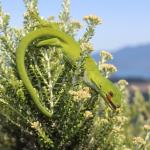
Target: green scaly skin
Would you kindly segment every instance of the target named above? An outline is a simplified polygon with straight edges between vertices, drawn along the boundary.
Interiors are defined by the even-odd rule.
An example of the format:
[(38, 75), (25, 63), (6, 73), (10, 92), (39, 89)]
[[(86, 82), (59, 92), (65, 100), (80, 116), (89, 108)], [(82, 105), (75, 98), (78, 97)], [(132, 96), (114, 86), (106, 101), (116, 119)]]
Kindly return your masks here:
[[(22, 39), (16, 52), (16, 60), (18, 72), (24, 84), (31, 96), (35, 104), (38, 108), (45, 116), (50, 117), (51, 117), (53, 113), (47, 110), (47, 108), (41, 104), (40, 99), (37, 94), (37, 93), (30, 80), (27, 74), (25, 67), (24, 58), (25, 60), (25, 54), (26, 50), (28, 47), (33, 41), (42, 37), (49, 37), (49, 38), (45, 40), (38, 43), (37, 45), (38, 47), (43, 46), (49, 45), (58, 46), (62, 47), (62, 50), (67, 59), (70, 64), (75, 65), (76, 61), (80, 58), (81, 54), (81, 50), (79, 44), (73, 38), (69, 36), (65, 33), (60, 31), (56, 28), (50, 27), (42, 27), (38, 29), (29, 33)], [(99, 93), (112, 109), (115, 109), (121, 105), (121, 94), (118, 88), (109, 80), (102, 76), (94, 60), (89, 56), (88, 55), (85, 59), (85, 63), (84, 67), (85, 71), (85, 77), (84, 79), (86, 84), (88, 84), (91, 88), (95, 89)]]

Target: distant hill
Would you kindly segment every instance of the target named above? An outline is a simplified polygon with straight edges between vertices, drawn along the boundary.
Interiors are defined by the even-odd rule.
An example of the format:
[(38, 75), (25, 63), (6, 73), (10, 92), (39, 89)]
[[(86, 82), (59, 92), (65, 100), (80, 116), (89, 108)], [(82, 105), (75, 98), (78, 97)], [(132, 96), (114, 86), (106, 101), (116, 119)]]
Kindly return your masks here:
[[(147, 45), (143, 45), (132, 47), (125, 47), (121, 49), (116, 51), (113, 55), (114, 59), (109, 63), (111, 63), (118, 67), (118, 71), (115, 75), (116, 77), (133, 78), (141, 78), (150, 79), (150, 44), (145, 44)], [(92, 54), (93, 58), (97, 61), (99, 60), (99, 52), (96, 52)]]

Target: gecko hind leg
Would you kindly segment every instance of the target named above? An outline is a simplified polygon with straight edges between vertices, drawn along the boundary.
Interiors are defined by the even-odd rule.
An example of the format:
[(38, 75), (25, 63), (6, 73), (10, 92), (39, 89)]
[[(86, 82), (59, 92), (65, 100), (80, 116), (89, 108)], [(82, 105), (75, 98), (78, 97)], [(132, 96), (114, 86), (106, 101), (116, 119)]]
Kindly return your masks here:
[(60, 45), (62, 45), (61, 41), (57, 38), (53, 38), (45, 40), (39, 42), (37, 45), (37, 47), (46, 46), (52, 46), (63, 47)]

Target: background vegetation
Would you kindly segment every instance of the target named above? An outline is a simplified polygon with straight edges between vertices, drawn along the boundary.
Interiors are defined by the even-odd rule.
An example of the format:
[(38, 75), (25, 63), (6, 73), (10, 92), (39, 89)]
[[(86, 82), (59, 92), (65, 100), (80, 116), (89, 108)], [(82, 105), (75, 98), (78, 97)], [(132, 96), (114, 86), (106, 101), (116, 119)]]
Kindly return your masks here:
[[(35, 150), (58, 149), (93, 150), (142, 150), (140, 149), (146, 150), (150, 149), (150, 92), (149, 93), (149, 98), (145, 99), (137, 88), (135, 87), (134, 95), (131, 97), (129, 92), (127, 89), (127, 82), (123, 80), (118, 81), (118, 85), (123, 94), (122, 104), (121, 108), (114, 112), (106, 105), (98, 93), (85, 85), (82, 79), (84, 70), (83, 65), (86, 54), (91, 52), (94, 49), (91, 42), (91, 38), (94, 36), (95, 28), (97, 25), (101, 24), (101, 19), (96, 16), (90, 15), (83, 18), (86, 24), (86, 31), (80, 39), (76, 39), (80, 43), (82, 51), (82, 57), (77, 62), (77, 67), (73, 68), (63, 59), (63, 55), (60, 48), (52, 47), (37, 49), (33, 42), (28, 49), (25, 62), (28, 73), (33, 84), (38, 90), (40, 98), (43, 104), (47, 106), (54, 114), (50, 119), (42, 115), (37, 109), (19, 77), (16, 66), (15, 55), (16, 49), (21, 38), (31, 31), (36, 29), (39, 24), (40, 26), (40, 19), (50, 22), (58, 22), (60, 29), (75, 38), (77, 33), (82, 26), (79, 22), (70, 17), (70, 0), (64, 0), (62, 3), (62, 9), (59, 15), (59, 20), (55, 20), (53, 16), (51, 16), (46, 19), (40, 18), (37, 6), (37, 0), (23, 0), (27, 10), (24, 14), (24, 23), (22, 28), (18, 29), (14, 28), (9, 25), (9, 15), (3, 11), (2, 6), (0, 6), (0, 80), (0, 149), (5, 150)], [(116, 71), (116, 67), (107, 62), (112, 59), (112, 55), (105, 51), (101, 51), (98, 65), (100, 70), (107, 79), (110, 75)]]

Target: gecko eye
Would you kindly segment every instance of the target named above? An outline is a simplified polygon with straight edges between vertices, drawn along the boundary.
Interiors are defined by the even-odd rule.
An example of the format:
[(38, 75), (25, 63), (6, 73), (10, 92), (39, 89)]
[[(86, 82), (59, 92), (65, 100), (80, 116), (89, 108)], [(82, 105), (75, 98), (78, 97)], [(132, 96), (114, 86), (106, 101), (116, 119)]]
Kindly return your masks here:
[(114, 95), (112, 91), (110, 91), (109, 94), (112, 98)]

